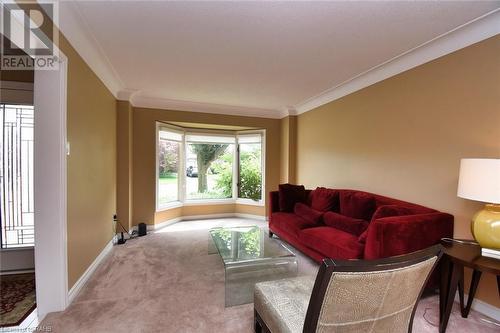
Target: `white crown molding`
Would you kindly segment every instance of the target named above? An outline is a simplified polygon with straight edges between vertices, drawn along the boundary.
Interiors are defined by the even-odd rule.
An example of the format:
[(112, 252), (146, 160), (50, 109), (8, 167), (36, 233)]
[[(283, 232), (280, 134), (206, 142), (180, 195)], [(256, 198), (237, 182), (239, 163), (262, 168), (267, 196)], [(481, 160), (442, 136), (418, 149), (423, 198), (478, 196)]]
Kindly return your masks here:
[(133, 99), (134, 95), (138, 94), (141, 91), (134, 89), (123, 89), (119, 91), (118, 92), (116, 98), (121, 101), (126, 101), (130, 102)]
[(500, 33), (500, 8), (473, 20), (435, 38), (366, 71), (338, 85), (327, 90), (320, 94), (310, 98), (295, 106), (296, 111), (289, 114), (300, 114), (311, 110), (369, 86), (410, 69), (440, 57), (496, 35)]
[(131, 97), (130, 102), (134, 107), (160, 109), (180, 111), (187, 111), (203, 113), (219, 114), (239, 116), (256, 117), (277, 119), (281, 119), (289, 114), (281, 110), (276, 110), (226, 105), (176, 100), (152, 97), (146, 97), (136, 94)]
[(77, 3), (72, 1), (59, 2), (59, 18), (58, 27), (74, 48), (83, 59), (114, 96), (116, 99), (118, 96), (118, 92), (122, 90), (124, 85), (119, 76), (94, 36), (90, 30), (86, 21), (82, 16), (77, 6)]

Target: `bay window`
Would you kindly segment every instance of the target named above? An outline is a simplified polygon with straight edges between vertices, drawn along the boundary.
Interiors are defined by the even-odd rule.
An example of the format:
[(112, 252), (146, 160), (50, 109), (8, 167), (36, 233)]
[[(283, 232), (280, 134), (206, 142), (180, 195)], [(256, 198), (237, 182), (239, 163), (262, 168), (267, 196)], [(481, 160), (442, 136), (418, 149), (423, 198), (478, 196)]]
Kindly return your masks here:
[(265, 131), (261, 130), (252, 132), (220, 131), (194, 131), (158, 122), (157, 129), (157, 210), (185, 204), (238, 203), (263, 205), (264, 171), (264, 152), (263, 145)]

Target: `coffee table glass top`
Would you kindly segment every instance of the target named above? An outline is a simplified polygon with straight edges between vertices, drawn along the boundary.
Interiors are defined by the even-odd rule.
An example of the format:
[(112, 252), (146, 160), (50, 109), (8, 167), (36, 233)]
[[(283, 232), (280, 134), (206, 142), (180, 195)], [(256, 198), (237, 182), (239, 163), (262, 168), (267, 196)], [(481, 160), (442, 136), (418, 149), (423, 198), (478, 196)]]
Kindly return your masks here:
[(222, 258), (225, 264), (231, 264), (240, 262), (257, 261), (275, 258), (290, 257), (294, 257), (294, 254), (287, 248), (275, 240), (273, 241), (264, 234), (264, 230), (256, 226), (247, 226), (245, 227), (227, 227), (214, 228), (210, 230), (211, 237), (218, 252)]
[(209, 241), (209, 254), (219, 254), (224, 264), (225, 280), (225, 307), (253, 302), (254, 283), (274, 280), (296, 276), (297, 272), (297, 260), (292, 251), (276, 239), (270, 239), (259, 226), (247, 226), (245, 227), (224, 227), (211, 229), (209, 234), (212, 241)]

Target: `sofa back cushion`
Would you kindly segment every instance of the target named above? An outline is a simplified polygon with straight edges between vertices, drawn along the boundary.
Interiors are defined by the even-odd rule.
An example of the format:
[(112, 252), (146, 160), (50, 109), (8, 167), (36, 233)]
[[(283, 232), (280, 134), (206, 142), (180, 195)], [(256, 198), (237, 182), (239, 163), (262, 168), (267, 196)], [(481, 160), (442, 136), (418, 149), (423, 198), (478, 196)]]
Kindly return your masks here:
[(375, 198), (370, 194), (365, 192), (351, 191), (347, 191), (345, 190), (340, 193), (340, 213), (348, 217), (370, 221), (374, 212), (376, 208), (376, 203)]
[(377, 208), (382, 206), (391, 205), (395, 205), (411, 209), (414, 211), (414, 214), (421, 214), (426, 213), (437, 212), (436, 210), (416, 204), (384, 196), (376, 194), (372, 194), (375, 198)]
[(411, 208), (398, 205), (386, 205), (378, 207), (374, 214), (373, 213), (372, 220), (373, 220), (386, 217), (396, 216), (411, 215), (419, 214), (419, 211)]
[(312, 208), (303, 203), (299, 202), (295, 204), (294, 209), (294, 213), (302, 218), (307, 221), (316, 224), (320, 224), (323, 213)]
[(298, 202), (305, 203), (307, 199), (307, 196), (305, 188), (303, 185), (281, 184), (279, 186), (279, 203), (280, 211), (285, 212), (293, 212), (296, 203)]
[(318, 187), (310, 193), (309, 198), (311, 204), (311, 208), (320, 211), (324, 212), (329, 211), (334, 211), (339, 212), (339, 205), (340, 207), (339, 198), (339, 191), (322, 187)]
[(323, 216), (323, 220), (326, 225), (351, 234), (358, 236), (360, 235), (368, 228), (369, 222), (365, 220), (359, 219), (354, 218), (346, 216), (333, 212), (326, 212)]

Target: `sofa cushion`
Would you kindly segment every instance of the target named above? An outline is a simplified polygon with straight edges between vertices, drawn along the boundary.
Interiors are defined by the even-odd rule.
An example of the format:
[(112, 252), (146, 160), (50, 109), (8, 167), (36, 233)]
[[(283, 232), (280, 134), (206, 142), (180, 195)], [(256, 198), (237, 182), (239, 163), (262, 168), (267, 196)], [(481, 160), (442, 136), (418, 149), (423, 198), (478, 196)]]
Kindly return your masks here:
[(307, 199), (306, 191), (304, 185), (280, 184), (279, 187), (279, 203), (280, 211), (285, 212), (293, 212), (295, 204), (298, 202), (305, 203)]
[(383, 205), (385, 206), (380, 206), (375, 212), (372, 218), (373, 220), (386, 217), (396, 216), (411, 215), (418, 214), (418, 212), (414, 209), (409, 208), (398, 205)]
[(363, 257), (364, 245), (358, 242), (358, 237), (349, 233), (331, 227), (325, 226), (323, 227), (304, 229), (299, 233), (299, 240), (305, 245), (316, 250), (329, 258), (338, 259), (359, 259)]
[(367, 193), (354, 191), (342, 191), (340, 194), (340, 214), (354, 218), (370, 221), (373, 214), (375, 210), (376, 206), (375, 198), (371, 195)]
[(275, 226), (280, 229), (286, 230), (287, 232), (296, 237), (298, 237), (301, 230), (307, 228), (317, 227), (319, 225), (306, 220), (299, 216), (293, 213), (279, 212), (281, 213), (273, 213), (271, 218), (270, 225), (271, 229)]
[(368, 234), (368, 229), (366, 229), (358, 238), (358, 242), (365, 245), (366, 241)]
[(364, 220), (353, 218), (346, 216), (333, 212), (326, 212), (323, 217), (324, 224), (349, 233), (358, 236), (364, 232), (368, 228), (369, 222)]
[(303, 203), (298, 202), (297, 204), (296, 202), (294, 209), (294, 213), (299, 216), (306, 220), (315, 224), (320, 224), (323, 213), (312, 208)]
[(309, 197), (312, 208), (316, 210), (325, 212), (328, 211), (334, 211), (339, 212), (339, 191), (322, 187), (317, 187), (315, 190), (311, 191)]

